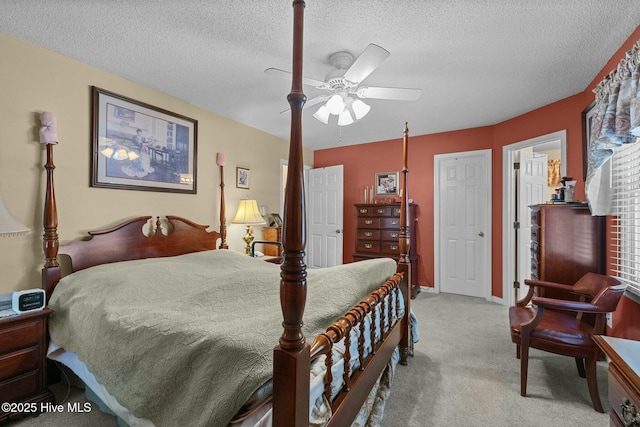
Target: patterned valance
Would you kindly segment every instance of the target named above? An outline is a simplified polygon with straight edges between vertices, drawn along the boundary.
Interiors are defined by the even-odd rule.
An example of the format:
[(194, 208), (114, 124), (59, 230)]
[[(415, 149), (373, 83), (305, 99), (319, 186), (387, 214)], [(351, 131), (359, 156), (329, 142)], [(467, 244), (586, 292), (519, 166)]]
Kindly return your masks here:
[(591, 121), (590, 138), (588, 145), (588, 169), (586, 181), (586, 196), (593, 215), (607, 215), (611, 213), (609, 160), (618, 150), (627, 144), (635, 143), (640, 135), (640, 39), (627, 53), (625, 57), (619, 64), (594, 90), (596, 97), (595, 111)]

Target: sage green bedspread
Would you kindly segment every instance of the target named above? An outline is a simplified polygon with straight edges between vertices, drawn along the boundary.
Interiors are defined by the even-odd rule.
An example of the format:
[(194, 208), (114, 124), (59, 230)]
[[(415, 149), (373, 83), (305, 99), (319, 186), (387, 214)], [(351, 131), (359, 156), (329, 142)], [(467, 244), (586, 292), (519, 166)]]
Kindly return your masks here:
[[(279, 295), (280, 267), (229, 250), (215, 250), (174, 257), (106, 264), (77, 272), (62, 279), (51, 299), (50, 334), (53, 341), (68, 351), (77, 353), (78, 357), (117, 400), (137, 417), (149, 419), (157, 426), (225, 426), (253, 392), (272, 376), (272, 351), (282, 333), (282, 318)], [(304, 321), (304, 334), (310, 341), (392, 275), (397, 267), (392, 259), (375, 259), (323, 269), (308, 270), (308, 290)]]

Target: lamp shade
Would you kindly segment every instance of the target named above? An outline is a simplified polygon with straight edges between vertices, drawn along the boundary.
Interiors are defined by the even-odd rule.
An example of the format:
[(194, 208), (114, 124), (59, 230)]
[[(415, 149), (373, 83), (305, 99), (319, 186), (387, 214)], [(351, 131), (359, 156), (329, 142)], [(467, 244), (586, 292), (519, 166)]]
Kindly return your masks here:
[(360, 120), (362, 118), (370, 111), (371, 107), (362, 101), (358, 99), (357, 99), (355, 100), (354, 100), (351, 106), (354, 112), (356, 120)]
[(25, 226), (12, 216), (12, 215), (8, 210), (4, 202), (2, 195), (0, 193), (0, 236), (14, 236), (24, 234), (31, 230)]
[(266, 222), (264, 218), (260, 214), (257, 204), (256, 200), (246, 199), (242, 199), (239, 203), (238, 209), (231, 223), (240, 224), (265, 224)]
[(322, 105), (312, 116), (324, 124), (328, 124), (329, 116), (330, 116), (329, 109), (325, 106), (327, 105)]
[(339, 115), (338, 124), (340, 126), (344, 126), (352, 124), (354, 121), (348, 109), (346, 109)]
[(341, 113), (345, 108), (345, 104), (343, 98), (340, 94), (335, 94), (326, 102), (326, 106), (331, 114), (337, 115)]

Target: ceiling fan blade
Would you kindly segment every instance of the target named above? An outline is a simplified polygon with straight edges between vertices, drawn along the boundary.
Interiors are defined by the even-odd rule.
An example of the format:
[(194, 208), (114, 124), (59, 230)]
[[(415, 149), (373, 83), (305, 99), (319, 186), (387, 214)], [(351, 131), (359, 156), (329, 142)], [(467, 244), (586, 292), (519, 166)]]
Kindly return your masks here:
[(356, 93), (358, 97), (362, 98), (394, 100), (409, 101), (416, 101), (421, 95), (422, 91), (421, 89), (405, 88), (374, 87), (373, 87), (359, 87)]
[(360, 83), (374, 71), (385, 59), (389, 57), (390, 52), (380, 46), (373, 44), (369, 44), (356, 60), (353, 63), (345, 73), (343, 77), (347, 80), (353, 83)]
[[(330, 95), (319, 95), (305, 102), (303, 109), (305, 109), (323, 102), (327, 100), (332, 96)], [(280, 115), (291, 110), (287, 109), (282, 111), (281, 110)]]
[(325, 101), (329, 99), (332, 95), (319, 95), (306, 101), (303, 108), (307, 108), (316, 105)]
[[(264, 71), (265, 75), (266, 74), (286, 79), (291, 81), (292, 77), (291, 73), (287, 71), (275, 68), (269, 68)], [(302, 79), (302, 83), (310, 86), (317, 87), (324, 85), (325, 82), (320, 80), (304, 77)]]

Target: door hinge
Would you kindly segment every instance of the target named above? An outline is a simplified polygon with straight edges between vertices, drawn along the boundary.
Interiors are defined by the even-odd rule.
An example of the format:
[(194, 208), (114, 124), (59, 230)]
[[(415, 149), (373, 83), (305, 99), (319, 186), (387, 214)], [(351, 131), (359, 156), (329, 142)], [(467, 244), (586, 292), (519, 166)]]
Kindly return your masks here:
[(520, 228), (520, 224), (519, 221), (514, 221), (513, 226), (514, 229), (518, 229)]

